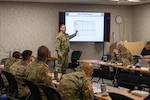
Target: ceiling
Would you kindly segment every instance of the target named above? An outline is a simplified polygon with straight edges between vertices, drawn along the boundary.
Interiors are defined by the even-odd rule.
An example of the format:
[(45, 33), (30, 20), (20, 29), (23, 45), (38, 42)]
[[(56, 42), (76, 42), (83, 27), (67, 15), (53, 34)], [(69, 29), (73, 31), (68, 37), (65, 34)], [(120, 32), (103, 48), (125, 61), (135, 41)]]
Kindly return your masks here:
[[(101, 4), (116, 5), (136, 5), (141, 4), (150, 3), (150, 0), (131, 0), (133, 1), (129, 0), (0, 0), (1, 1), (10, 1), (25, 2), (38, 2), (53, 3), (69, 3), (84, 4)], [(135, 1), (139, 1), (140, 2), (135, 2)]]

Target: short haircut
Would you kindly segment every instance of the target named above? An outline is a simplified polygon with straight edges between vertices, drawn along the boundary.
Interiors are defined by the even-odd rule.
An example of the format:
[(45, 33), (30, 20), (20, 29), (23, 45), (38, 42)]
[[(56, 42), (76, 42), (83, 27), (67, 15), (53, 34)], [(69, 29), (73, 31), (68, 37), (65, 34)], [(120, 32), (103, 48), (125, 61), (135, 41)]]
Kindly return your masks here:
[(37, 56), (39, 57), (37, 57), (39, 61), (43, 61), (47, 60), (48, 57), (50, 57), (50, 53), (49, 49), (45, 46), (40, 46), (38, 49)]
[(32, 56), (32, 51), (30, 50), (27, 50), (23, 51), (22, 55), (22, 59), (25, 60), (26, 60), (30, 57)]
[(150, 41), (148, 41), (147, 40), (146, 45), (150, 45)]
[(18, 51), (14, 51), (12, 57), (19, 59), (21, 57), (21, 53)]
[(58, 27), (61, 28), (63, 26), (65, 26), (65, 24), (62, 24)]

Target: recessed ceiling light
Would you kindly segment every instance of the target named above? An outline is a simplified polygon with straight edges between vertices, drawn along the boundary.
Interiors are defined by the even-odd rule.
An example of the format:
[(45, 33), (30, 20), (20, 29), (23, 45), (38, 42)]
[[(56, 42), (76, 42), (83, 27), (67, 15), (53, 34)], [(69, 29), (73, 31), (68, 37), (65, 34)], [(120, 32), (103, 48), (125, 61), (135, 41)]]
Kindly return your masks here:
[(122, 1), (127, 2), (140, 2), (142, 0), (111, 0), (113, 1), (117, 1), (124, 2)]
[(130, 2), (140, 2), (140, 0), (127, 0)]
[(111, 0), (114, 1), (120, 1), (118, 0)]

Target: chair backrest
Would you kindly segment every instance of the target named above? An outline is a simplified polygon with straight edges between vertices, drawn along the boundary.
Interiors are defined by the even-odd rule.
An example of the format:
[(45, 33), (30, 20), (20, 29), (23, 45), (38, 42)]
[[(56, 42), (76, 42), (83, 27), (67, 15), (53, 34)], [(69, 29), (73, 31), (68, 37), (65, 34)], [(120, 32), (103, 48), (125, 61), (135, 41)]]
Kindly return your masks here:
[(81, 51), (73, 51), (71, 57), (71, 59), (72, 63), (76, 63), (77, 61), (78, 60), (79, 60), (82, 53)]
[(31, 81), (25, 78), (22, 78), (23, 82), (27, 85), (31, 93), (31, 98), (34, 100), (42, 100), (41, 95), (39, 89), (37, 85)]
[(9, 84), (7, 88), (7, 95), (11, 96), (12, 97), (17, 97), (18, 93), (18, 89), (17, 82), (14, 76), (14, 75), (11, 74), (11, 73), (4, 70), (2, 72), (5, 76)]
[(62, 100), (60, 95), (58, 91), (52, 87), (48, 86), (44, 84), (39, 84), (39, 86), (44, 92), (47, 97), (48, 100)]
[(0, 91), (4, 86), (3, 78), (2, 78), (0, 74)]
[(139, 59), (143, 59), (141, 57), (137, 55), (133, 55), (133, 57), (135, 64), (139, 62)]
[(133, 100), (133, 99), (123, 95), (115, 93), (110, 92), (109, 95), (110, 96), (112, 100)]

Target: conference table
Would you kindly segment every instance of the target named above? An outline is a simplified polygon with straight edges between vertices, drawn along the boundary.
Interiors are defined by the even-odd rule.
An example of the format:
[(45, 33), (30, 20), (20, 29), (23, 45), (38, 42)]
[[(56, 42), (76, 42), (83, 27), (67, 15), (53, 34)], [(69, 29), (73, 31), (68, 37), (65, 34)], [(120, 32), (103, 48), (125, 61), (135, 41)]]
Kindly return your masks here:
[[(147, 96), (140, 96), (134, 95), (131, 93), (124, 90), (122, 90), (118, 88), (110, 86), (107, 86), (107, 90), (108, 94), (109, 92), (123, 95), (133, 99), (134, 100), (145, 100), (143, 99)], [(95, 99), (102, 100), (112, 100), (110, 96), (104, 96), (101, 94), (94, 94)]]
[[(108, 63), (101, 60), (78, 60), (78, 62), (83, 63), (89, 63), (101, 65), (106, 66), (110, 66), (118, 69), (122, 69), (136, 71), (145, 72), (150, 73), (150, 70), (147, 70), (139, 68), (130, 68), (126, 66), (117, 65), (112, 63)], [(133, 95), (133, 94), (126, 91), (124, 91), (118, 88), (110, 86), (107, 86), (107, 91), (110, 92), (111, 92), (123, 95), (131, 98), (135, 100), (142, 100), (147, 96), (139, 96)], [(113, 100), (109, 97), (111, 96), (104, 96), (101, 94), (94, 94), (94, 97), (99, 100)], [(53, 82), (57, 88), (58, 84), (59, 86), (59, 84), (60, 83), (55, 80), (53, 80)]]
[(55, 61), (58, 59), (54, 57), (48, 57), (47, 60), (47, 62), (52, 61), (54, 61), (54, 68), (55, 66)]
[[(147, 96), (138, 96), (134, 95), (131, 93), (120, 89), (115, 87), (109, 86), (106, 87), (107, 89), (108, 94), (110, 92), (119, 94), (132, 98), (134, 100), (145, 100), (143, 99)], [(110, 96), (109, 95), (107, 96), (102, 95), (104, 94), (99, 93), (95, 93), (94, 95), (95, 99), (100, 100), (112, 100)], [(53, 84), (57, 87), (59, 84), (60, 83), (55, 80), (52, 80)]]
[(78, 62), (83, 63), (89, 63), (96, 64), (104, 66), (110, 66), (114, 68), (121, 69), (129, 70), (134, 71), (138, 71), (148, 73), (150, 73), (150, 70), (146, 68), (142, 67), (141, 68), (137, 68), (131, 67), (133, 68), (130, 67), (119, 65), (113, 63), (107, 62), (105, 62), (101, 60), (78, 60)]

